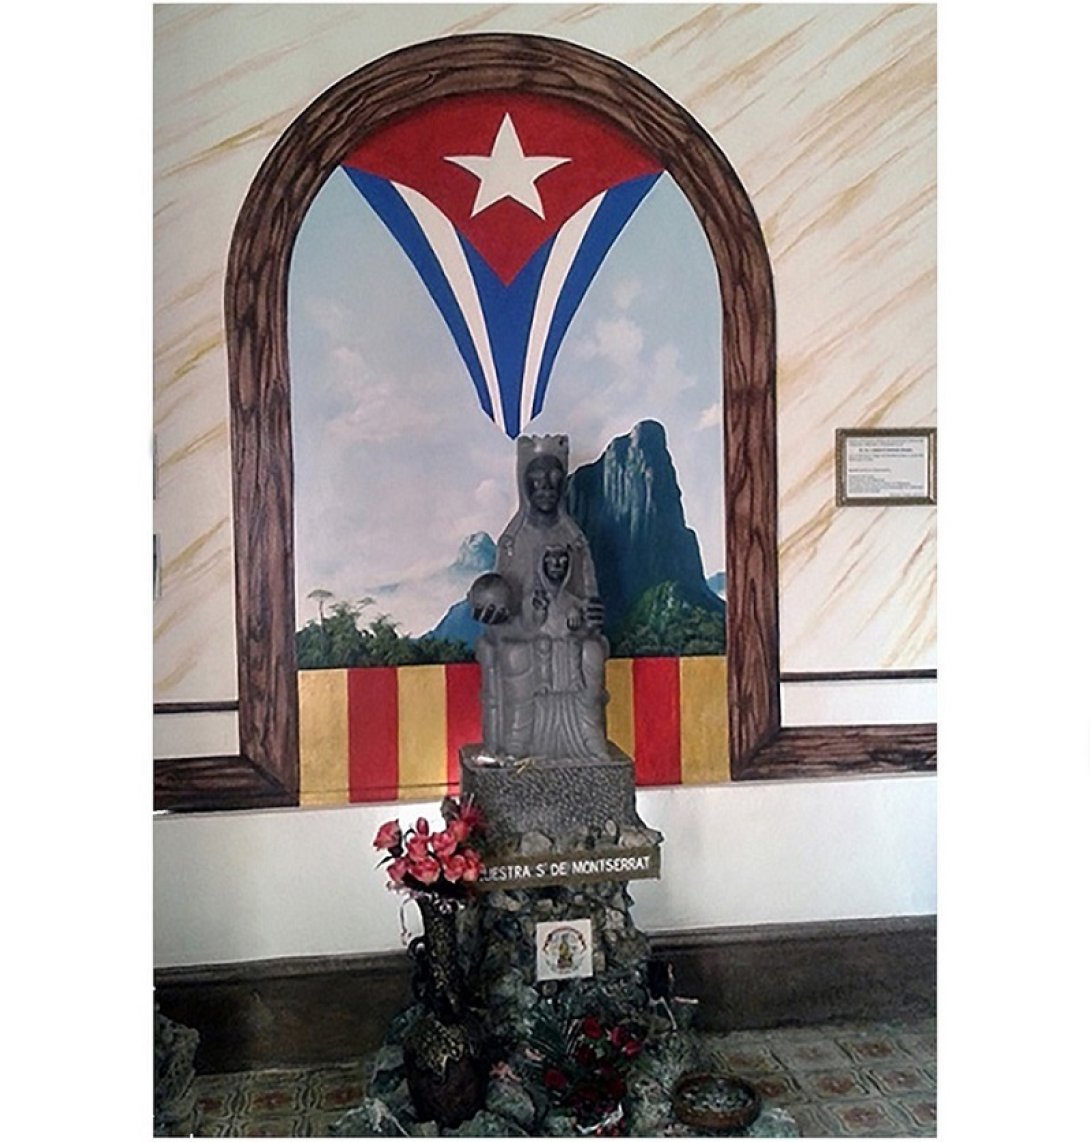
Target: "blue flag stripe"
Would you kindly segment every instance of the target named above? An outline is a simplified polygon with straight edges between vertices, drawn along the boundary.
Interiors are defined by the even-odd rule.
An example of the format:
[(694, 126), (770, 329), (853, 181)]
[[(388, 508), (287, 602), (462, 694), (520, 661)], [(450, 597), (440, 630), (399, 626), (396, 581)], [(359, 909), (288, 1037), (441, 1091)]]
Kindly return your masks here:
[(348, 167), (343, 167), (353, 183), (375, 211), (410, 260), (447, 325), (470, 374), (482, 409), (491, 419), (496, 419), (479, 357), (463, 313), (441, 265), (416, 218), (394, 187), (388, 180)]
[(658, 179), (659, 173), (632, 179), (608, 191), (587, 230), (558, 298), (547, 336), (535, 388), (532, 416), (538, 415), (543, 407), (545, 393), (557, 353), (577, 310), (611, 247), (639, 205)]
[(513, 440), (521, 432), (521, 398), (524, 368), (531, 323), (545, 265), (553, 243), (552, 238), (542, 246), (509, 285), (505, 286), (474, 248), (463, 238), (462, 243), (477, 289), (484, 314), (500, 389), (504, 430)]

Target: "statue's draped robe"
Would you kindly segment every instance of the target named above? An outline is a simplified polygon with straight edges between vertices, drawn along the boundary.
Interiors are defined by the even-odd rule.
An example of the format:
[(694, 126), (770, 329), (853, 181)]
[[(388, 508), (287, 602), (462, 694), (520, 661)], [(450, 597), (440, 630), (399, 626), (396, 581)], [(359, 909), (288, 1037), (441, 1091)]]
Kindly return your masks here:
[[(577, 524), (562, 510), (555, 521), (542, 527), (531, 524), (523, 510), (506, 528), (498, 544), (496, 569), (512, 587), (514, 615), (510, 621), (487, 630), (478, 641), (478, 656), (482, 665), (485, 745), (491, 752), (516, 757), (590, 758), (608, 756), (604, 728), (604, 663), (607, 652), (605, 640), (582, 623), (583, 603), (597, 596), (597, 582), (587, 542)], [(547, 584), (541, 573), (542, 554), (548, 547), (565, 547), (569, 554), (569, 566), (563, 585)], [(551, 599), (543, 622), (532, 601), (536, 587)], [(568, 624), (569, 614), (580, 617), (575, 631)]]

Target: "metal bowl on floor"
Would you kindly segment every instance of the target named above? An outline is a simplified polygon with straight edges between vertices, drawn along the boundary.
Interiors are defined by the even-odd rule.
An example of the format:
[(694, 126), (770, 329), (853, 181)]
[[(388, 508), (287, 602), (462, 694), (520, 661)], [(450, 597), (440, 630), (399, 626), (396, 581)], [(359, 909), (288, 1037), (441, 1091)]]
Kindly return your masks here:
[(680, 1077), (675, 1085), (672, 1097), (672, 1108), (677, 1119), (686, 1125), (697, 1129), (718, 1132), (738, 1131), (747, 1128), (760, 1114), (760, 1096), (750, 1084), (739, 1078), (722, 1072), (690, 1072)]

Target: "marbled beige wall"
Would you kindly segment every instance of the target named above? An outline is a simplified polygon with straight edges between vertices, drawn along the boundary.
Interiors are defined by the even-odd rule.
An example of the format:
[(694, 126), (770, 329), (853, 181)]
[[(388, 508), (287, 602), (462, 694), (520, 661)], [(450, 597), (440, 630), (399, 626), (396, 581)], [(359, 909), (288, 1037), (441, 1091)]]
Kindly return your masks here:
[[(254, 173), (282, 131), (320, 92), (369, 61), (412, 42), (467, 31), (522, 31), (562, 37), (617, 58), (644, 74), (693, 114), (715, 139), (745, 184), (764, 229), (773, 264), (778, 310), (781, 665), (786, 672), (928, 668), (935, 663), (935, 508), (835, 508), (834, 431), (837, 427), (933, 425), (936, 421), (935, 8), (927, 5), (342, 5), (160, 5), (155, 10), (154, 155), (154, 378), (160, 485), (154, 518), (162, 550), (162, 594), (155, 606), (155, 700), (208, 701), (236, 697), (228, 395), (222, 307), (223, 273), (234, 221)], [(169, 753), (230, 750), (234, 727), (229, 715), (161, 729)]]

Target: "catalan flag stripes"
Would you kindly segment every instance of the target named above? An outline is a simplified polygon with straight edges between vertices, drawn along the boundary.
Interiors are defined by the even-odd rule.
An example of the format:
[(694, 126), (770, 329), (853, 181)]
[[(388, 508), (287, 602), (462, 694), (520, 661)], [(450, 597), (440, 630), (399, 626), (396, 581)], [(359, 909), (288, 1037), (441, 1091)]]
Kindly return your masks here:
[(635, 720), (635, 751), (636, 779), (638, 785), (673, 785), (681, 782), (681, 725), (680, 721), (679, 660), (675, 658), (639, 658), (632, 661)]
[(482, 716), (480, 704), (480, 692), (481, 678), (479, 665), (475, 663), (451, 664), (446, 667), (446, 700), (447, 778), (449, 790), (455, 794), (458, 790), (460, 779), (460, 749), (464, 744), (482, 741)]
[(347, 758), (350, 800), (354, 802), (387, 801), (399, 798), (399, 736), (398, 669), (391, 667), (348, 670), (349, 741)]
[(447, 732), (447, 705), (445, 669), (441, 664), (398, 670), (398, 779), (402, 794), (421, 799), (438, 799), (446, 794), (448, 785)]
[[(476, 663), (441, 666), (356, 668), (299, 672), (301, 804), (308, 805), (434, 799), (458, 788), (460, 747), (481, 740), (480, 671)], [(634, 759), (638, 785), (708, 784), (729, 780), (726, 685), (728, 668), (723, 657), (611, 659), (607, 664), (607, 731), (609, 738)]]
[(606, 663), (606, 678), (605, 682), (608, 698), (606, 709), (607, 737), (629, 756), (634, 756), (636, 739), (635, 732), (635, 714), (633, 700), (632, 659), (608, 659)]
[(300, 718), (299, 734), (301, 805), (344, 804), (349, 798), (347, 761), (349, 733), (348, 726), (347, 671), (342, 669), (319, 670), (299, 673), (299, 696)]
[(681, 751), (681, 783), (686, 784), (711, 784), (729, 780), (728, 720), (727, 715), (727, 663), (725, 657), (700, 656), (679, 659), (679, 696)]

